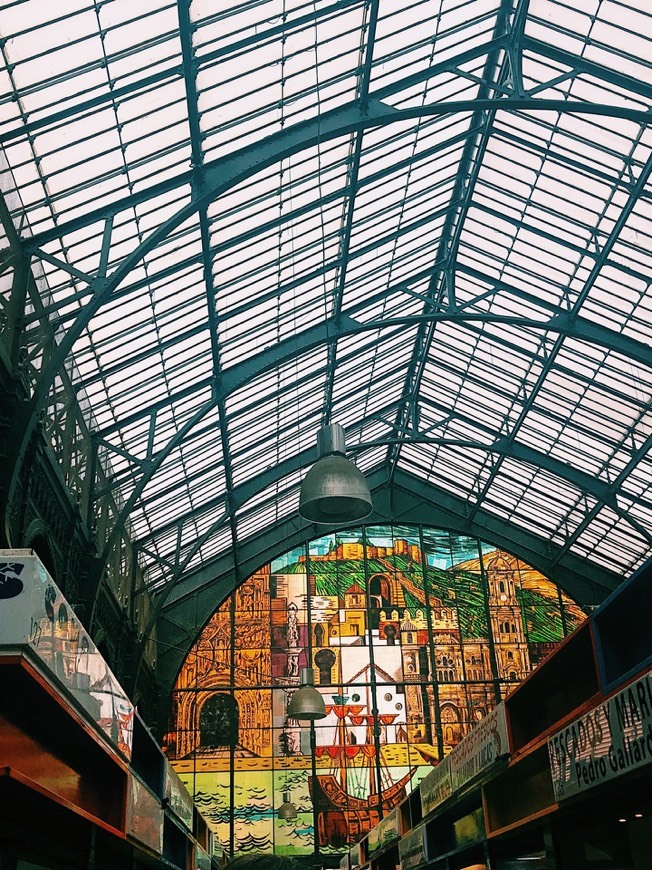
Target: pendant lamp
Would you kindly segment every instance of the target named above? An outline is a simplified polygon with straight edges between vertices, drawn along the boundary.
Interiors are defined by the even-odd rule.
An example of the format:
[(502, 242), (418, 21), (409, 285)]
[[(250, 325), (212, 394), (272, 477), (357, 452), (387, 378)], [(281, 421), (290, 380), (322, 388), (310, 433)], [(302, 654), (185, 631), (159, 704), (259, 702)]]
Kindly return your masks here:
[(318, 436), (319, 459), (308, 472), (303, 481), (300, 492), (299, 509), (300, 516), (307, 520), (322, 524), (345, 523), (361, 519), (369, 515), (373, 508), (370, 492), (364, 476), (345, 455), (345, 439), (343, 427), (338, 424), (331, 424), (320, 429)]
[(314, 687), (314, 672), (312, 668), (302, 668), (300, 674), (301, 687), (293, 695), (287, 709), (287, 717), (300, 721), (312, 721), (325, 718), (326, 714), (322, 696)]
[(294, 804), (290, 800), (289, 791), (283, 791), (283, 802), (279, 807), (277, 811), (277, 818), (284, 820), (292, 820), (297, 818), (297, 810)]

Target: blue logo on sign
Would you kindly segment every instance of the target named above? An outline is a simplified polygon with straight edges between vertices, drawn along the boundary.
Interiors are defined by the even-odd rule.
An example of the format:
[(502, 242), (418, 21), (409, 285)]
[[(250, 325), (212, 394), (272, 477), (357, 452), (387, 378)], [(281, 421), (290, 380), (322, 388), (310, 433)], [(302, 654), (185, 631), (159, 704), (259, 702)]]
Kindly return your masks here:
[(23, 591), (24, 585), (19, 576), (25, 567), (23, 563), (7, 562), (2, 562), (0, 565), (0, 599), (9, 599), (18, 596)]

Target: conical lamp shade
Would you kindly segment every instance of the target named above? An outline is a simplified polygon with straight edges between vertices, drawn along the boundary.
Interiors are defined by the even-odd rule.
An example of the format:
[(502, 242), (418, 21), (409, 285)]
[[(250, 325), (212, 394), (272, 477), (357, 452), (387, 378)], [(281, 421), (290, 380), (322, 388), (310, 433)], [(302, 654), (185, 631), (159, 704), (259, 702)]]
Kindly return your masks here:
[(322, 429), (318, 434), (318, 440), (321, 456), (308, 472), (301, 485), (299, 505), (299, 515), (312, 522), (327, 524), (344, 523), (361, 519), (369, 515), (373, 509), (370, 492), (364, 476), (344, 454), (345, 446), (343, 428), (336, 423)]
[(277, 813), (277, 818), (284, 820), (292, 820), (297, 818), (297, 811), (295, 806), (289, 799), (289, 792), (283, 792), (283, 802), (279, 807)]
[(302, 668), (301, 673), (302, 686), (293, 694), (287, 709), (287, 717), (301, 721), (313, 721), (324, 718), (326, 714), (322, 696), (314, 687), (314, 676), (312, 668)]

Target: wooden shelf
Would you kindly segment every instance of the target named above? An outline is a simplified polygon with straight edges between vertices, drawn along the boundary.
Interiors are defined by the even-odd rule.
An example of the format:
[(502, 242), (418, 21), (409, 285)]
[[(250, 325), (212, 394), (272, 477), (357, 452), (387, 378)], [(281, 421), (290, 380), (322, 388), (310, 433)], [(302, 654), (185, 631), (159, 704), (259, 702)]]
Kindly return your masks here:
[[(143, 722), (137, 719), (130, 764), (118, 753), (90, 719), (86, 720), (64, 686), (48, 674), (40, 661), (27, 648), (0, 651), (0, 678), (3, 688), (0, 698), (0, 839), (0, 854), (4, 843), (11, 842), (23, 860), (42, 867), (51, 854), (60, 854), (62, 863), (71, 868), (86, 868), (90, 852), (97, 853), (96, 838), (103, 836), (102, 856), (94, 858), (97, 870), (126, 866), (137, 868), (175, 868), (179, 870), (207, 870), (211, 865), (212, 836), (200, 814), (194, 809), (187, 793), (183, 800), (179, 777), (165, 775), (170, 766)], [(171, 781), (171, 801), (180, 813), (179, 818), (163, 810), (165, 784)]]
[(526, 823), (528, 819), (556, 808), (549, 763), (547, 747), (542, 745), (539, 749), (513, 763), (505, 770), (486, 784), (483, 790), (488, 836), (507, 829), (514, 825)]
[[(564, 866), (587, 870), (597, 865), (584, 856), (584, 847), (608, 850), (611, 837), (615, 863), (600, 864), (647, 870), (652, 843), (652, 753), (626, 759), (620, 767), (609, 767), (608, 752), (623, 754), (652, 729), (652, 634), (648, 625), (652, 604), (652, 563), (651, 559), (550, 654), (505, 700), (510, 761), (502, 757), (503, 748), (487, 767), (474, 766), (470, 778), (460, 777), (454, 752), (399, 808), (403, 835), (398, 848), (405, 870), (460, 870), (471, 867), (513, 870), (525, 855), (530, 868), (551, 866), (555, 852), (563, 854)], [(605, 773), (594, 781), (572, 773), (575, 760), (584, 765), (598, 744)], [(372, 870), (394, 870), (395, 850), (375, 851), (371, 863)], [(483, 731), (477, 731), (466, 748), (457, 754), (470, 760), (484, 744)], [(420, 791), (423, 787), (427, 815), (423, 818)], [(577, 830), (581, 830), (581, 843), (576, 848)], [(591, 723), (596, 742), (591, 744)]]
[(509, 723), (511, 750), (514, 755), (554, 729), (559, 723), (598, 696), (599, 688), (590, 620), (586, 620), (506, 698), (505, 702)]
[(0, 768), (0, 804), (4, 807), (20, 805), (29, 797), (30, 801), (36, 806), (46, 807), (53, 803), (112, 834), (117, 837), (124, 838), (125, 834), (121, 829), (108, 824), (94, 814), (83, 809), (79, 805), (60, 794), (50, 790), (39, 782), (30, 778), (17, 769), (8, 766)]
[(0, 651), (0, 811), (0, 857), (9, 846), (12, 866), (55, 867), (70, 870), (113, 870), (117, 867), (148, 870), (172, 867), (181, 870), (208, 870), (219, 865), (210, 858), (214, 839), (183, 784), (63, 597), (49, 581), (69, 619), (63, 629), (60, 622), (46, 636), (33, 629), (48, 617), (40, 584), (45, 570), (31, 552), (11, 554), (29, 567), (22, 576), (32, 584), (3, 621)]
[(4, 688), (0, 698), (0, 767), (11, 769), (11, 778), (32, 784), (35, 789), (100, 824), (123, 832), (127, 776), (127, 766), (90, 724), (86, 723), (30, 657), (24, 653), (19, 655), (0, 655), (0, 679)]
[(639, 569), (608, 598), (592, 616), (595, 632), (595, 640), (601, 691), (606, 694), (652, 664), (652, 633), (650, 629), (650, 614), (652, 610), (652, 560)]
[(138, 713), (136, 711), (133, 722), (133, 740), (132, 747), (131, 768), (159, 799), (163, 800), (164, 794), (165, 766), (165, 759), (158, 744)]

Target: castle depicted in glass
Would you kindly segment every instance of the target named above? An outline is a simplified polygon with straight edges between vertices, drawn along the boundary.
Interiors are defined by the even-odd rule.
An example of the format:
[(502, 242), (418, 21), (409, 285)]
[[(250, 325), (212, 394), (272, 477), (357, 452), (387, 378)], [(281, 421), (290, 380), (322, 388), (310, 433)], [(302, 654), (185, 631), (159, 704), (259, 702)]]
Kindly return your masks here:
[[(283, 555), (248, 578), (213, 614), (184, 663), (176, 682), (166, 749), (170, 758), (225, 848), (297, 854), (340, 851), (357, 840), (399, 803), (446, 753), (584, 617), (582, 611), (550, 581), (518, 559), (470, 537), (423, 527), (374, 526), (333, 533)], [(314, 667), (317, 688), (323, 695), (328, 716), (311, 727), (286, 718), (286, 707), (305, 666)], [(287, 798), (297, 807), (296, 819), (277, 818), (277, 809)]]

